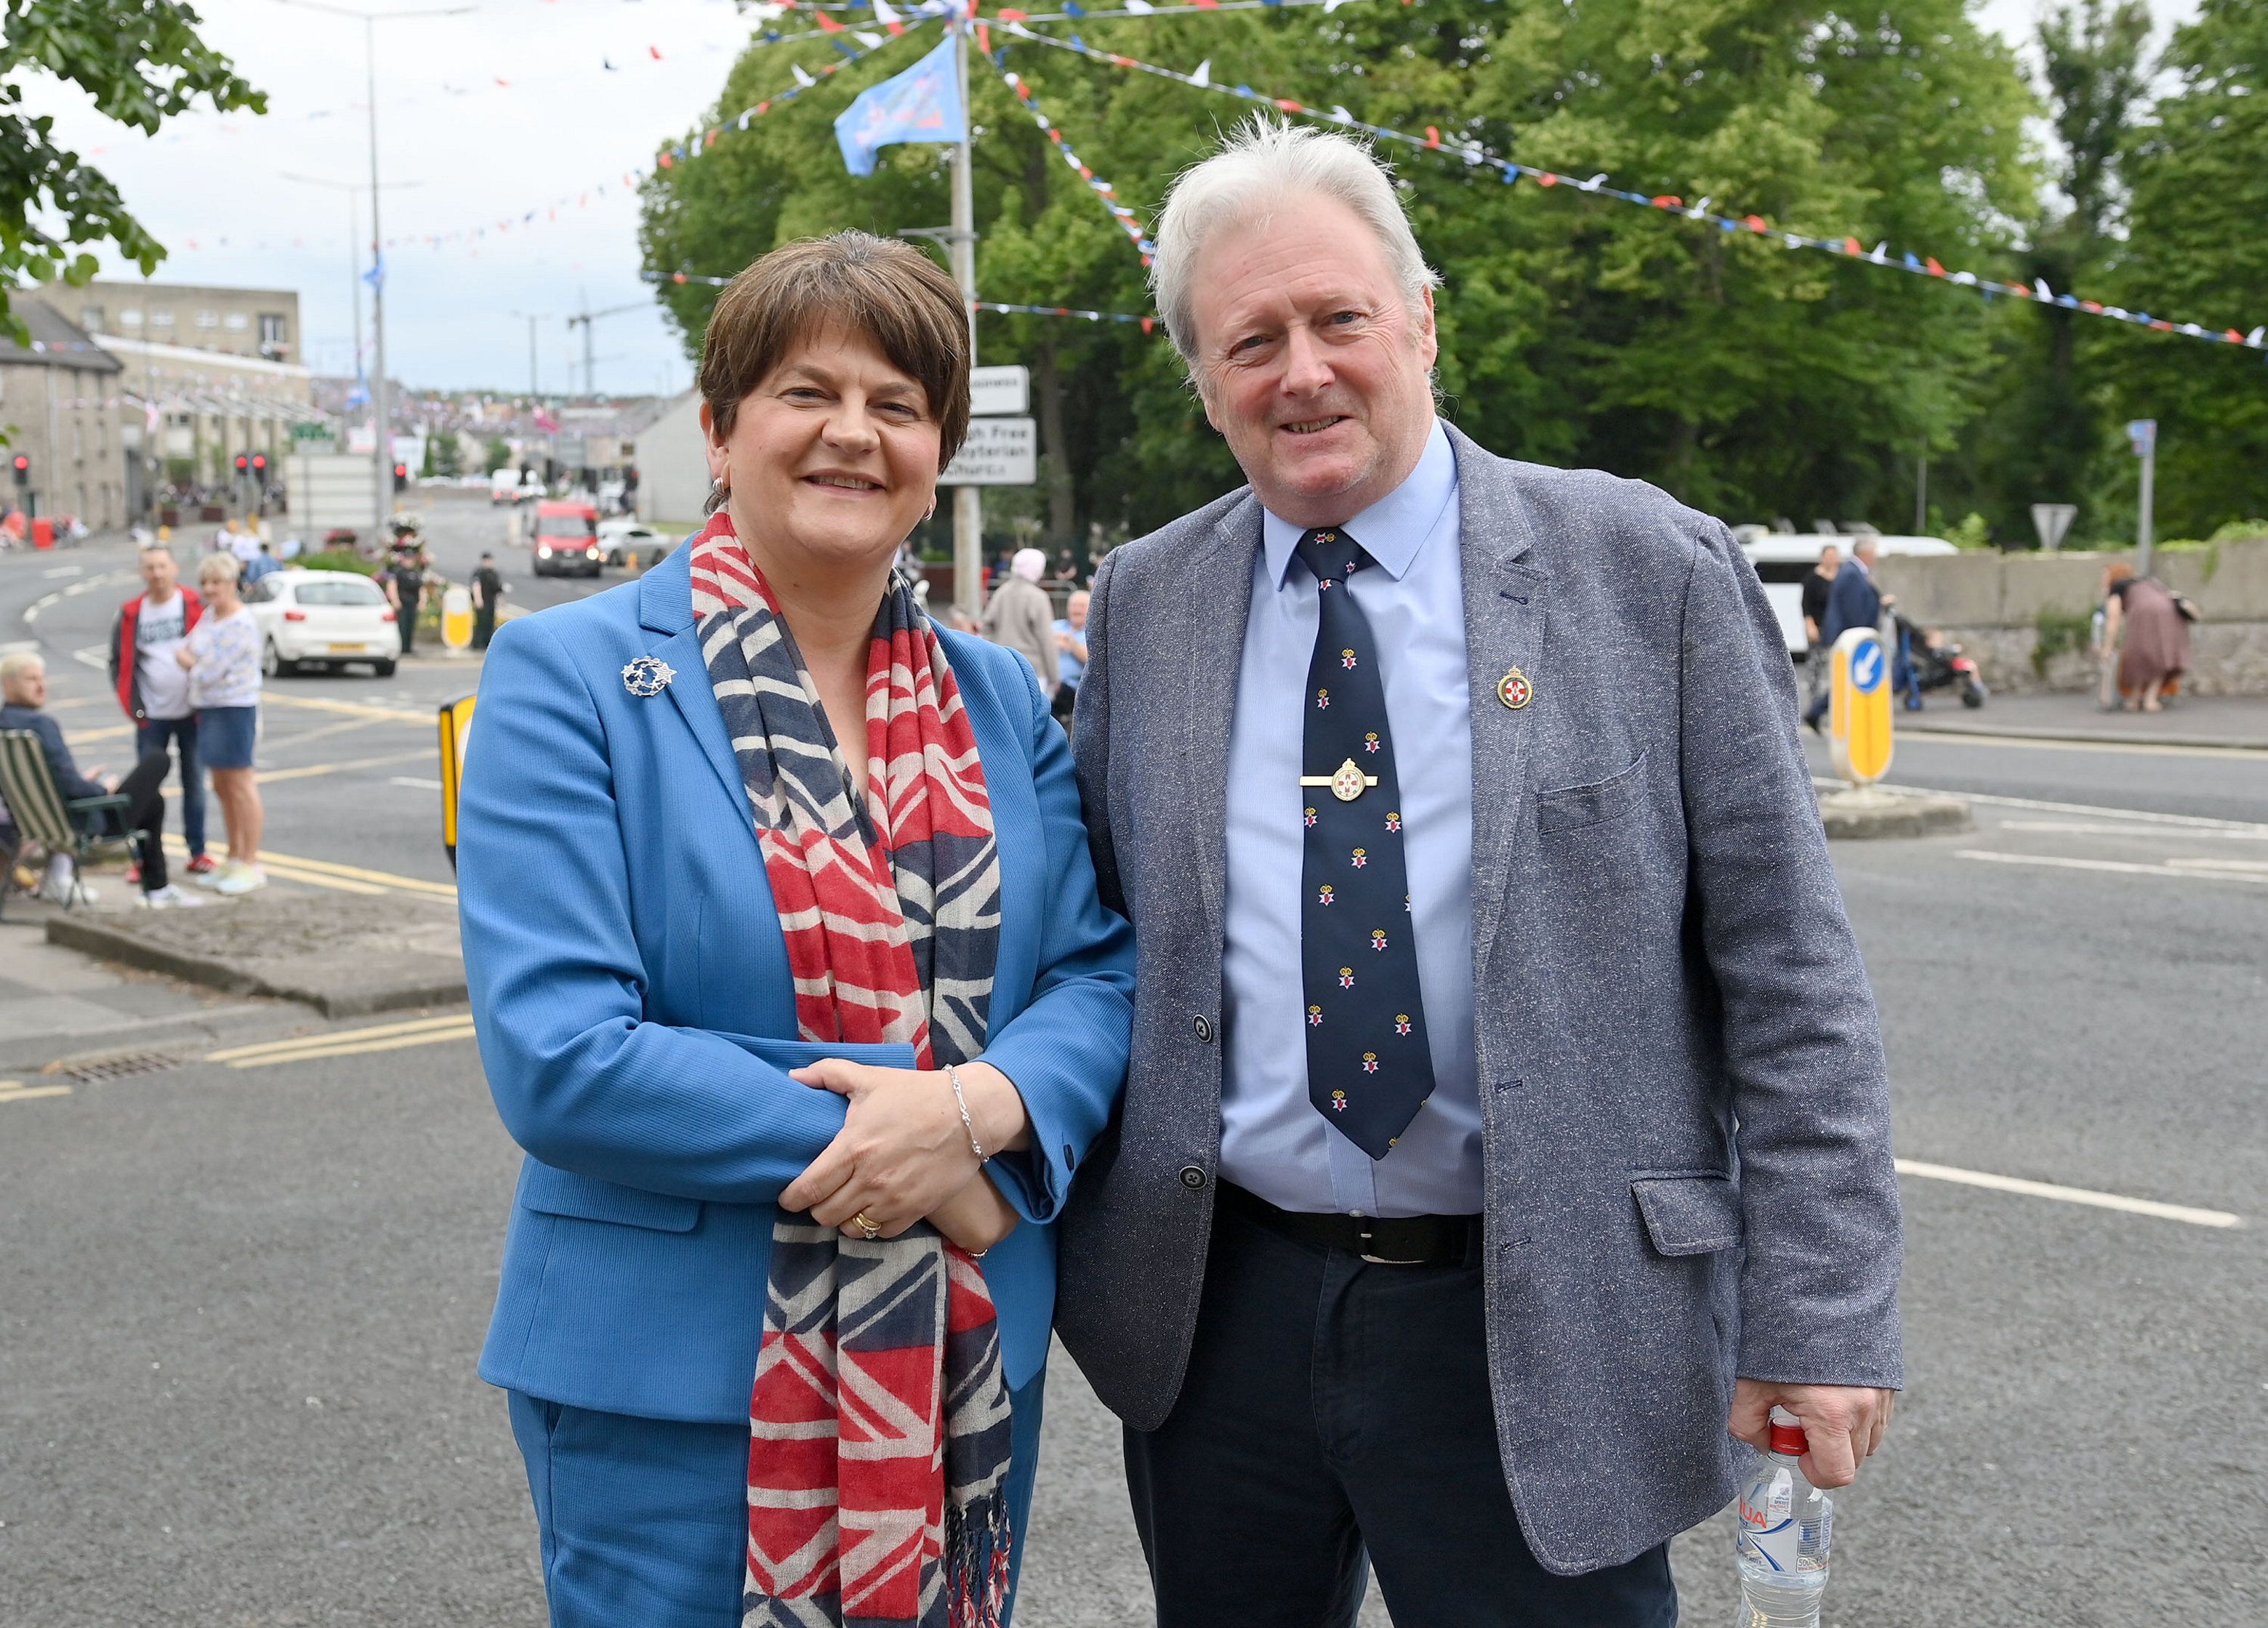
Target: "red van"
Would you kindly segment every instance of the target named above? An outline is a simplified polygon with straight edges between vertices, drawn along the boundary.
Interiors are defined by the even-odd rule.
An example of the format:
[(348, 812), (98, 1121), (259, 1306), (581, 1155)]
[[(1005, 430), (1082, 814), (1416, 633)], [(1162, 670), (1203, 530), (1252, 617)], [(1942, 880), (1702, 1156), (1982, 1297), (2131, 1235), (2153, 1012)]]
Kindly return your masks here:
[(574, 574), (598, 577), (601, 572), (602, 554), (597, 532), (598, 514), (594, 505), (568, 501), (547, 500), (538, 503), (531, 548), (532, 573), (537, 576)]

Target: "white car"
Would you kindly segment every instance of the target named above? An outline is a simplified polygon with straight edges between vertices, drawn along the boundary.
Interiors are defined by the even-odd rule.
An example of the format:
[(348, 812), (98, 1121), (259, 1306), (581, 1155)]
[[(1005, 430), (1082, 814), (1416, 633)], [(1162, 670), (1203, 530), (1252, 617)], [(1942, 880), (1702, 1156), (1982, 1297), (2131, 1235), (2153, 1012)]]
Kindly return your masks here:
[(598, 534), (605, 565), (619, 567), (628, 565), (632, 550), (643, 554), (658, 548), (666, 550), (670, 541), (652, 527), (634, 519), (616, 519), (599, 522)]
[(393, 675), (401, 647), (397, 618), (382, 589), (369, 578), (349, 572), (285, 569), (269, 573), (247, 589), (244, 599), (261, 632), (262, 672), (270, 678), (311, 667), (326, 667), (335, 670), (349, 663), (370, 663), (380, 678)]

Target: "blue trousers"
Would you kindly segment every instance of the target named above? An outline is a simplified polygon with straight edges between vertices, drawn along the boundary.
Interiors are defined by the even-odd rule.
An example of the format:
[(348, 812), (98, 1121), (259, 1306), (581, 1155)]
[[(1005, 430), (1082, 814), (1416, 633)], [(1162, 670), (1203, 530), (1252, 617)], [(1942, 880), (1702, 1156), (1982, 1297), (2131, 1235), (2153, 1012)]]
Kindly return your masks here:
[(1373, 1565), (1395, 1623), (1439, 1628), (1673, 1628), (1678, 1614), (1666, 1543), (1626, 1564), (1572, 1578), (1546, 1573), (1529, 1551), (1506, 1485), (1490, 1389), (1481, 1264), (1393, 1265), (1292, 1240), (1219, 1206), (1183, 1389), (1160, 1430), (1124, 1432), (1127, 1473), (1137, 1524), (1152, 1573), (1160, 1628), (1351, 1628)]
[[(541, 1536), (541, 1551), (552, 1628), (740, 1628), (746, 1555), (748, 1433), (746, 1424), (676, 1423), (579, 1409), (508, 1391), (511, 1424), (525, 1459)], [(1015, 1545), (1012, 1564), (1011, 1607), (1035, 1475), (1045, 1370), (1011, 1395), (1012, 1455), (1007, 1489)]]
[(178, 719), (144, 719), (136, 727), (137, 756), (170, 748), (178, 752), (182, 793), (181, 807), (185, 837), (192, 857), (204, 854), (206, 848), (206, 810), (204, 782), (197, 750), (198, 727), (195, 712)]

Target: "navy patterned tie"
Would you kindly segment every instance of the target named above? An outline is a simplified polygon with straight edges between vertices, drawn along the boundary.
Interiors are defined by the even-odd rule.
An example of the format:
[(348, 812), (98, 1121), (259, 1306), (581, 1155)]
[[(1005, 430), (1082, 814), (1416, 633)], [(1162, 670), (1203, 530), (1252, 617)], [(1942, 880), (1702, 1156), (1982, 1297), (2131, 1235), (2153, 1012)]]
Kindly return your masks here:
[(1366, 620), (1346, 586), (1349, 577), (1374, 563), (1344, 529), (1324, 528), (1304, 533), (1295, 556), (1319, 581), (1319, 624), (1304, 706), (1302, 965), (1310, 1099), (1325, 1118), (1375, 1160), (1384, 1158), (1434, 1087), (1413, 939), (1395, 764), (1376, 651)]

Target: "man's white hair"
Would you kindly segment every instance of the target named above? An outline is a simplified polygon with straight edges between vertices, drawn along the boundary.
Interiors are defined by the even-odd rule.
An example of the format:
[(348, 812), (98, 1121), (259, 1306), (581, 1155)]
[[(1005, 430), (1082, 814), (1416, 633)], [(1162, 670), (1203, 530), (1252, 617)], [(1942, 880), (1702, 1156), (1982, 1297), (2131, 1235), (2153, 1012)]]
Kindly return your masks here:
[(33, 652), (13, 652), (0, 659), (0, 691), (12, 695), (23, 680), (34, 671), (45, 672), (44, 658)]
[(1199, 365), (1192, 306), (1195, 263), (1204, 245), (1223, 228), (1265, 221), (1278, 206), (1317, 195), (1342, 203), (1374, 232), (1413, 317), (1421, 310), (1425, 291), (1440, 285), (1440, 278), (1425, 262), (1395, 188), (1390, 169), (1367, 146), (1343, 135), (1255, 113), (1225, 136), (1220, 151), (1183, 172), (1174, 183), (1157, 223), (1151, 281), (1154, 298), (1176, 349), (1194, 370)]

